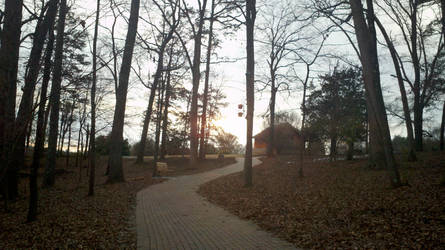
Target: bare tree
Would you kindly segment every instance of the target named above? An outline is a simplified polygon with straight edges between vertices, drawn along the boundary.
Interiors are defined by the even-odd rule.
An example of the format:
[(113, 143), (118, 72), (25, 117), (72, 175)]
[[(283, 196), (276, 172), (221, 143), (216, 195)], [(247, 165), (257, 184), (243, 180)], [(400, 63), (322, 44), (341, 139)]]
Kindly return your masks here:
[(68, 9), (67, 8), (66, 0), (61, 0), (59, 10), (59, 17), (57, 27), (57, 36), (56, 40), (54, 64), (52, 84), (50, 96), (51, 109), (50, 114), (50, 126), (48, 146), (48, 151), (47, 160), (43, 180), (43, 186), (48, 187), (53, 187), (55, 180), (56, 152), (58, 127), (59, 115), (60, 95), (62, 76), (62, 67), (63, 53), (65, 29), (65, 22)]
[(256, 0), (246, 0), (246, 4), (244, 16), (245, 16), (246, 32), (246, 51), (247, 55), (246, 66), (246, 87), (247, 109), (246, 120), (247, 118), (246, 150), (245, 152), (244, 171), (244, 186), (249, 187), (253, 185), (252, 178), (252, 142), (253, 126), (254, 104), (254, 91), (255, 75), (254, 77), (255, 69), (254, 46), (254, 29), (256, 16), (257, 12), (256, 9)]
[(199, 154), (199, 159), (204, 160), (206, 155), (205, 144), (205, 135), (207, 120), (207, 109), (208, 95), (209, 87), (210, 69), (210, 65), (211, 55), (213, 44), (213, 28), (215, 16), (215, 0), (212, 0), (209, 20), (210, 24), (209, 25), (207, 50), (206, 59), (206, 64), (205, 77), (204, 88), (202, 108), (201, 123), (200, 131)]
[(110, 143), (109, 168), (108, 183), (119, 182), (124, 181), (124, 178), (122, 166), (122, 154), (123, 132), (125, 113), (129, 77), (134, 47), (138, 25), (140, 0), (132, 0), (127, 34), (120, 72), (119, 75), (119, 85), (116, 92), (116, 103), (113, 121), (113, 127), (111, 133)]
[[(168, 26), (168, 30), (161, 30), (157, 29), (160, 34), (154, 36), (160, 36), (160, 44), (156, 44), (157, 49), (153, 49), (144, 39), (140, 39), (145, 43), (146, 48), (150, 50), (155, 50), (157, 54), (157, 66), (152, 85), (150, 87), (151, 90), (147, 110), (145, 113), (141, 138), (139, 145), (139, 149), (137, 155), (136, 163), (142, 163), (143, 159), (149, 124), (152, 115), (153, 105), (154, 100), (156, 91), (161, 77), (161, 75), (164, 70), (164, 60), (165, 50), (167, 46), (171, 40), (179, 24), (180, 20), (180, 4), (179, 0), (174, 1), (169, 1), (168, 3), (170, 8), (167, 10), (156, 1), (153, 1), (162, 14), (163, 20)], [(151, 25), (156, 26), (155, 24), (150, 23)], [(165, 25), (162, 26), (165, 28)]]
[(268, 7), (268, 11), (265, 15), (264, 25), (260, 25), (261, 34), (265, 35), (263, 39), (259, 39), (259, 42), (264, 44), (265, 50), (267, 57), (268, 75), (267, 79), (264, 83), (264, 89), (270, 88), (271, 97), (269, 103), (269, 124), (270, 128), (269, 139), (267, 146), (267, 155), (270, 157), (274, 155), (275, 142), (274, 138), (275, 118), (275, 110), (277, 93), (281, 89), (289, 89), (289, 85), (286, 78), (284, 71), (296, 61), (288, 59), (294, 49), (290, 49), (297, 46), (293, 45), (299, 40), (300, 33), (296, 31), (304, 27), (297, 27), (294, 16), (293, 8), (286, 3), (282, 5), (273, 1)]
[(400, 177), (397, 164), (394, 157), (387, 118), (381, 89), (380, 83), (377, 79), (379, 76), (377, 56), (377, 51), (373, 45), (375, 41), (368, 25), (365, 20), (363, 7), (361, 2), (358, 0), (350, 0), (353, 21), (361, 57), (360, 59), (362, 63), (365, 87), (368, 103), (368, 112), (372, 115), (371, 120), (375, 120), (377, 132), (382, 139), (385, 156), (385, 162), (390, 174), (390, 181), (393, 187), (397, 187), (401, 185)]
[(198, 157), (198, 140), (197, 136), (198, 132), (198, 93), (200, 78), (201, 51), (203, 30), (207, 0), (199, 1), (198, 8), (198, 16), (195, 20), (192, 16), (192, 9), (183, 1), (183, 5), (181, 9), (189, 24), (194, 40), (193, 61), (192, 59), (183, 36), (176, 32), (177, 35), (185, 52), (187, 60), (191, 70), (192, 76), (192, 92), (190, 112), (190, 164), (196, 164)]
[[(401, 55), (398, 58), (404, 81), (409, 85), (413, 100), (413, 106), (412, 110), (414, 114), (413, 125), (414, 123), (414, 135), (416, 151), (423, 151), (423, 118), (425, 108), (432, 104), (436, 96), (440, 94), (440, 83), (434, 80), (435, 75), (437, 75), (438, 60), (445, 45), (442, 34), (436, 32), (432, 32), (433, 25), (429, 20), (425, 20), (422, 16), (424, 12), (428, 7), (437, 5), (436, 1), (394, 1), (384, 0), (383, 4), (379, 4), (380, 8), (386, 15), (396, 26), (400, 31), (402, 40), (408, 52), (409, 61)], [(435, 39), (434, 43), (427, 43), (433, 39)], [(410, 70), (415, 75), (411, 78)]]
[(416, 161), (417, 158), (415, 152), (415, 145), (413, 131), (412, 122), (409, 105), (404, 83), (403, 77), (398, 59), (399, 57), (397, 52), (392, 41), (386, 31), (384, 27), (377, 17), (375, 17), (373, 10), (371, 13), (370, 9), (367, 14), (374, 16), (375, 22), (378, 26), (385, 40), (390, 51), (391, 57), (392, 58), (401, 95), (404, 116), (407, 132), (407, 136), (410, 149), (408, 155), (408, 161)]
[(89, 157), (90, 165), (89, 182), (89, 186), (88, 195), (93, 197), (94, 193), (95, 176), (96, 160), (96, 149), (95, 145), (96, 125), (96, 96), (97, 74), (97, 42), (99, 25), (100, 17), (100, 0), (97, 0), (96, 15), (94, 28), (93, 45), (92, 58), (93, 56), (92, 69), (92, 82), (90, 102), (91, 102), (91, 125), (90, 136)]
[[(11, 131), (14, 131), (15, 108), (16, 100), (17, 78), (21, 29), (22, 13), (23, 0), (5, 0), (4, 11), (4, 19), (3, 28), (1, 33), (0, 62), (0, 185), (6, 189), (5, 193), (9, 196), (8, 185), (9, 187), (9, 176), (15, 177), (15, 171), (9, 172), (8, 169), (10, 158), (12, 152), (13, 140)], [(7, 173), (8, 177), (6, 182), (2, 181)], [(15, 183), (12, 183), (14, 189)]]

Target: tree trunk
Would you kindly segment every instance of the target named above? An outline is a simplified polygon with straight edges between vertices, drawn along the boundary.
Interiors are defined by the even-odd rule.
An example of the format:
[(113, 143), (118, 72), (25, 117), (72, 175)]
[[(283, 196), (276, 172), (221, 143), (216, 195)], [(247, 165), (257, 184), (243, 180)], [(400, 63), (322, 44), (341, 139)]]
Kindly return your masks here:
[(156, 122), (155, 141), (153, 159), (153, 171), (152, 176), (155, 177), (159, 175), (157, 168), (157, 164), (159, 155), (159, 146), (160, 140), (161, 126), (163, 103), (165, 88), (165, 83), (164, 79), (162, 79), (161, 88), (159, 88), (158, 92), (157, 115)]
[(444, 149), (444, 139), (445, 123), (445, 102), (444, 100), (442, 111), (442, 118), (440, 130), (440, 150), (443, 151)]
[(302, 108), (302, 116), (301, 131), (300, 129), (301, 135), (301, 140), (299, 154), (299, 176), (301, 179), (304, 175), (303, 171), (304, 165), (305, 142), (306, 138), (305, 137), (305, 132), (306, 112), (306, 100), (307, 84), (309, 79), (310, 73), (310, 66), (308, 63), (306, 66), (306, 73), (305, 82), (303, 83), (303, 87)]
[(52, 29), (53, 24), (49, 32), (49, 37), (45, 52), (45, 56), (43, 76), (40, 97), (41, 95), (39, 106), (37, 113), (37, 120), (35, 140), (34, 151), (31, 166), (30, 181), (29, 187), (30, 189), (29, 206), (27, 218), (27, 221), (30, 222), (35, 220), (37, 216), (38, 204), (38, 193), (37, 178), (38, 170), (40, 166), (40, 160), (43, 155), (44, 150), (45, 134), (45, 109), (47, 98), (47, 91), (51, 73), (51, 59), (53, 51), (54, 45), (54, 33)]
[(109, 172), (107, 183), (119, 182), (123, 182), (124, 180), (122, 165), (122, 155), (123, 133), (126, 103), (129, 77), (130, 72), (134, 46), (138, 23), (139, 15), (140, 0), (132, 0), (128, 29), (119, 77), (119, 84), (116, 95), (116, 104), (110, 141)]
[(171, 68), (173, 48), (170, 51), (170, 56), (168, 65), (168, 69), (166, 83), (165, 105), (164, 110), (162, 125), (162, 138), (161, 142), (160, 159), (165, 161), (165, 157), (167, 153), (167, 148), (166, 143), (167, 145), (168, 121), (168, 109), (170, 104), (171, 90)]
[(407, 132), (407, 136), (410, 149), (408, 155), (408, 161), (416, 161), (417, 159), (415, 152), (415, 148), (412, 123), (411, 117), (408, 100), (404, 84), (403, 77), (401, 72), (396, 50), (386, 31), (384, 27), (376, 17), (375, 19), (376, 23), (384, 37), (390, 51), (396, 73), (397, 78), (401, 96), (404, 114), (405, 121)]
[(244, 186), (249, 187), (253, 185), (252, 180), (252, 135), (253, 131), (254, 99), (255, 64), (254, 53), (254, 28), (256, 16), (256, 0), (246, 0), (246, 51), (247, 55), (246, 66), (246, 88), (247, 108), (247, 112), (246, 116), (247, 122), (246, 147), (244, 166)]
[[(35, 29), (33, 37), (33, 44), (27, 66), (27, 72), (23, 89), (23, 92), (15, 124), (15, 144), (13, 154), (13, 159), (9, 168), (18, 170), (24, 167), (26, 135), (27, 129), (33, 118), (32, 114), (33, 112), (33, 97), (40, 69), (40, 62), (44, 44), (45, 44), (45, 39), (49, 29), (53, 26), (57, 11), (58, 0), (53, 0), (48, 3), (48, 9), (45, 15), (43, 9), (38, 22)], [(17, 177), (15, 177), (15, 189), (17, 195), (18, 186)]]
[(67, 11), (66, 0), (61, 0), (59, 12), (59, 18), (57, 26), (57, 34), (55, 51), (54, 66), (53, 78), (50, 98), (51, 102), (50, 123), (47, 160), (43, 180), (43, 187), (50, 187), (54, 186), (55, 180), (56, 154), (57, 139), (59, 115), (61, 85), (62, 77), (62, 70), (63, 50), (64, 40), (65, 22)]
[[(4, 3), (3, 29), (1, 33), (0, 62), (0, 186), (3, 186), (8, 199), (17, 197), (18, 193), (15, 188), (17, 185), (17, 171), (15, 167), (9, 169), (13, 147), (14, 147), (14, 127), (16, 100), (17, 78), (21, 29), (22, 11), (23, 0), (5, 0)], [(5, 181), (7, 183), (3, 183), (5, 175), (7, 175)]]
[(410, 35), (411, 49), (411, 59), (413, 64), (414, 72), (415, 77), (412, 91), (414, 95), (414, 103), (413, 107), (414, 117), (414, 123), (415, 143), (416, 151), (421, 152), (423, 151), (423, 109), (420, 98), (421, 87), (420, 70), (421, 72), (420, 61), (418, 54), (417, 43), (418, 36), (417, 33), (417, 9), (419, 1), (410, 1), (412, 12), (410, 17), (411, 19), (411, 31)]
[(270, 157), (274, 156), (275, 144), (275, 138), (274, 140), (275, 134), (275, 109), (276, 95), (275, 80), (273, 75), (272, 78), (271, 89), (270, 110), (270, 126), (269, 141), (267, 145), (267, 156)]
[(348, 146), (346, 160), (350, 161), (353, 160), (354, 147), (353, 146), (354, 144), (352, 140), (350, 140), (347, 142)]
[(85, 160), (89, 154), (90, 133), (90, 126), (91, 125), (87, 124), (86, 132), (86, 136), (85, 145), (83, 153), (83, 160)]
[(213, 26), (214, 20), (215, 0), (212, 0), (211, 9), (209, 32), (208, 44), (207, 48), (206, 61), (206, 67), (205, 76), (204, 89), (202, 109), (201, 124), (201, 129), (200, 133), (201, 135), (200, 139), (199, 152), (199, 159), (204, 161), (206, 154), (206, 147), (205, 138), (207, 119), (207, 109), (209, 85), (210, 70), (210, 66), (211, 54), (213, 43)]
[[(444, 149), (444, 141), (445, 123), (445, 102), (444, 100), (442, 114), (442, 118), (440, 132), (440, 150), (443, 151)], [(441, 7), (442, 17), (441, 15), (442, 31), (443, 38), (445, 41), (445, 0), (441, 0)], [(444, 174), (442, 183), (445, 185), (445, 172)]]
[(158, 60), (157, 67), (155, 75), (152, 86), (151, 87), (149, 100), (144, 120), (142, 133), (137, 156), (136, 163), (143, 163), (145, 149), (147, 138), (148, 129), (153, 110), (153, 105), (156, 93), (157, 87), (159, 83), (162, 74), (164, 55), (165, 46), (161, 46), (160, 51), (158, 54)]
[[(367, 99), (368, 119), (370, 135), (369, 144), (370, 149), (369, 164), (371, 168), (377, 168), (386, 169), (385, 155), (383, 145), (383, 140), (381, 135), (378, 131), (377, 124), (375, 120), (373, 120), (374, 115), (371, 106), (372, 105), (368, 96), (368, 92), (366, 92)], [(375, 79), (376, 85), (380, 86), (380, 75), (378, 62), (377, 47), (377, 41), (375, 25), (375, 18), (372, 0), (366, 0), (368, 11), (367, 20), (369, 28), (370, 42), (373, 51), (376, 51), (372, 55), (374, 64), (373, 68), (377, 77)]]
[(69, 167), (70, 153), (71, 139), (72, 127), (73, 119), (73, 115), (75, 107), (75, 100), (73, 100), (73, 103), (71, 108), (70, 117), (68, 121), (68, 144), (66, 158), (66, 167)]
[(93, 60), (92, 64), (93, 67), (92, 72), (93, 70), (91, 93), (91, 129), (90, 134), (91, 132), (91, 136), (89, 151), (90, 168), (89, 181), (89, 185), (88, 196), (93, 196), (94, 194), (95, 175), (96, 161), (95, 135), (96, 131), (96, 94), (97, 72), (97, 49), (98, 29), (100, 17), (100, 0), (97, 0), (96, 16), (95, 23), (94, 35), (93, 40)]
[(196, 165), (198, 158), (198, 140), (197, 136), (198, 132), (198, 92), (200, 80), (200, 73), (201, 53), (202, 37), (204, 21), (204, 17), (207, 1), (208, 0), (203, 0), (202, 6), (200, 11), (199, 16), (198, 30), (194, 39), (194, 55), (192, 69), (192, 96), (191, 100), (190, 121), (190, 165)]
[(377, 131), (382, 138), (386, 165), (388, 168), (390, 176), (390, 181), (393, 187), (397, 187), (401, 185), (397, 164), (394, 158), (390, 134), (380, 83), (377, 79), (379, 78), (378, 71), (377, 51), (373, 47), (373, 42), (371, 33), (363, 15), (363, 6), (359, 0), (350, 0), (352, 15), (354, 22), (354, 27), (360, 51), (364, 78), (365, 88), (370, 106), (368, 109), (372, 115), (371, 120), (375, 120)]
[(336, 160), (337, 152), (337, 135), (334, 133), (335, 134), (331, 135), (330, 142), (330, 160), (331, 162)]

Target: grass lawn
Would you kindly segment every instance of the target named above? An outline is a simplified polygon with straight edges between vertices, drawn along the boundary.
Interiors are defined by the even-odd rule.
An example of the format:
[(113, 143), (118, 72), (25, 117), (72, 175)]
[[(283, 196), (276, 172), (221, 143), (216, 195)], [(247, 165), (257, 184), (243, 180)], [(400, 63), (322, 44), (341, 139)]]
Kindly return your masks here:
[[(39, 213), (37, 222), (25, 223), (28, 206), (28, 200), (29, 186), (27, 177), (20, 180), (20, 197), (17, 201), (8, 203), (10, 212), (4, 212), (2, 201), (0, 205), (0, 249), (34, 248), (41, 249), (67, 248), (108, 249), (125, 248), (136, 249), (136, 234), (134, 222), (135, 196), (138, 191), (146, 187), (166, 180), (161, 178), (151, 179), (152, 169), (148, 159), (143, 165), (134, 165), (134, 159), (124, 158), (124, 174), (126, 179), (126, 183), (105, 184), (106, 179), (104, 175), (107, 161), (106, 156), (99, 159), (96, 175), (95, 197), (87, 197), (88, 183), (87, 169), (83, 167), (81, 178), (79, 182), (79, 169), (75, 167), (65, 167), (65, 159), (59, 159), (55, 187), (50, 189), (39, 189)], [(170, 170), (167, 175), (172, 176), (192, 174), (228, 165), (235, 162), (235, 159), (226, 157), (222, 162), (212, 158), (194, 166), (189, 166), (187, 158), (170, 157), (166, 160)], [(70, 162), (74, 164), (74, 159)]]
[(422, 153), (418, 162), (410, 163), (399, 160), (402, 179), (410, 185), (391, 190), (386, 170), (368, 170), (365, 160), (355, 161), (341, 161), (333, 163), (324, 162), (306, 163), (304, 178), (298, 178), (296, 169), (288, 165), (292, 157), (279, 157), (275, 159), (264, 159), (262, 164), (254, 169), (253, 174), (254, 187), (250, 188), (243, 188), (242, 172), (217, 179), (201, 186), (198, 192), (208, 199), (244, 219), (252, 220), (261, 227), (293, 243), (296, 247), (325, 249), (330, 248), (354, 249), (375, 248), (381, 249), (398, 248), (442, 249), (445, 245), (445, 187), (438, 185), (445, 170), (445, 153)]

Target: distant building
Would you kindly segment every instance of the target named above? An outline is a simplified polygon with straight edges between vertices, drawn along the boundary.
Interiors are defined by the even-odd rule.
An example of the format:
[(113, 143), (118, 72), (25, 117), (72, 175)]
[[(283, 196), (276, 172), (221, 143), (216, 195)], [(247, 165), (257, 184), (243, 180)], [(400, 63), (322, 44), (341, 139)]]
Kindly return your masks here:
[[(276, 124), (274, 127), (274, 139), (275, 145), (273, 150), (275, 154), (289, 154), (294, 153), (300, 148), (302, 138), (299, 130), (295, 128), (290, 124), (286, 122), (287, 123)], [(269, 137), (271, 129), (270, 127), (265, 129), (253, 137), (255, 141), (254, 142), (253, 154), (257, 155), (266, 154), (267, 150), (267, 146), (269, 142)]]

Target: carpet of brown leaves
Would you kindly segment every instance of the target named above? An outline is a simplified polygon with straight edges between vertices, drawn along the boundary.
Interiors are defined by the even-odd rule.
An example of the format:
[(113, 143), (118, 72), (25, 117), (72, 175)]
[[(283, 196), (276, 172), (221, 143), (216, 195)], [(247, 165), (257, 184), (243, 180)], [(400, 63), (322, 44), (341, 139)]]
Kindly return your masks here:
[[(94, 197), (87, 197), (87, 182), (86, 169), (82, 169), (82, 177), (79, 182), (79, 169), (72, 167), (65, 168), (58, 170), (55, 187), (48, 189), (39, 189), (39, 213), (37, 222), (25, 223), (28, 206), (28, 179), (22, 179), (20, 185), (21, 197), (17, 201), (8, 204), (10, 212), (4, 212), (2, 201), (0, 208), (0, 249), (34, 248), (39, 249), (69, 248), (106, 249), (129, 248), (136, 249), (136, 237), (134, 211), (135, 207), (135, 196), (138, 191), (147, 186), (164, 181), (162, 178), (152, 179), (151, 175), (152, 171), (148, 162), (142, 165), (133, 164), (134, 159), (124, 159), (124, 165), (125, 183), (105, 184), (106, 179), (104, 175), (106, 163), (106, 159), (102, 158), (99, 162), (96, 174), (97, 178)], [(234, 158), (228, 158), (222, 163), (215, 164), (216, 160), (208, 160), (192, 168), (187, 166), (188, 159), (180, 159), (170, 158), (166, 160), (173, 170), (169, 175), (183, 175), (220, 167), (234, 162)], [(64, 159), (60, 159), (58, 166), (64, 165)]]
[(402, 179), (411, 185), (395, 189), (390, 189), (387, 172), (367, 169), (365, 160), (351, 162), (341, 161), (331, 164), (326, 162), (306, 163), (304, 178), (296, 178), (296, 169), (288, 164), (289, 158), (267, 159), (259, 166), (255, 168), (253, 178), (254, 184), (253, 188), (243, 188), (242, 172), (217, 179), (200, 187), (199, 193), (211, 201), (223, 207), (241, 218), (252, 220), (264, 229), (274, 232), (278, 236), (292, 242), (296, 247), (311, 248), (342, 248), (351, 249), (376, 248), (380, 249), (401, 248), (443, 249), (445, 245), (445, 188), (438, 185), (445, 170), (445, 154), (430, 153), (421, 155), (421, 159), (415, 163), (400, 162)]

